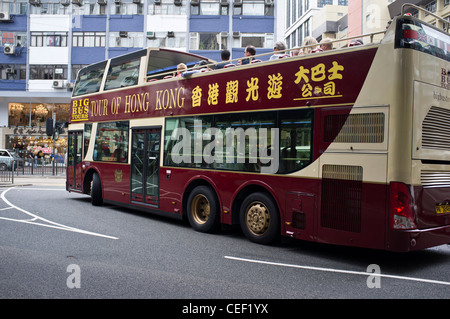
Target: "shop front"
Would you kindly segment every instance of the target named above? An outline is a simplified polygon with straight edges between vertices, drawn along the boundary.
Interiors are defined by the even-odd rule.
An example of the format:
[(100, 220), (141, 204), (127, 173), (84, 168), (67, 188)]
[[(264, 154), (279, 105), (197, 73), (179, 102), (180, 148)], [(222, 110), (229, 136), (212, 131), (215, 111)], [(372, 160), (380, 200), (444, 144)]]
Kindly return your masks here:
[(44, 163), (52, 162), (53, 154), (57, 163), (64, 163), (65, 157), (67, 150), (67, 131), (60, 135), (58, 140), (54, 141), (46, 133), (46, 122), (47, 118), (51, 118), (55, 115), (57, 121), (61, 121), (66, 122), (69, 114), (69, 104), (61, 103), (28, 103), (10, 102), (8, 105), (8, 127), (3, 127), (4, 144), (5, 148), (15, 150), (22, 158), (26, 159), (33, 157)]

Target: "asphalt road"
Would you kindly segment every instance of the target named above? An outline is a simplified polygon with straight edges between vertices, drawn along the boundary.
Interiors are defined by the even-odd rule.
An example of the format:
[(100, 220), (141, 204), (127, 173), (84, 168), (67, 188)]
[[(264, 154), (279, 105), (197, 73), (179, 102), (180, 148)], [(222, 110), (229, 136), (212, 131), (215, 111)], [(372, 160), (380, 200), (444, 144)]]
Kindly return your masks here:
[[(251, 243), (237, 230), (225, 230), (218, 234), (195, 233), (186, 222), (146, 214), (109, 205), (93, 207), (88, 196), (66, 192), (62, 186), (58, 185), (37, 185), (0, 189), (0, 299), (45, 298), (81, 299), (90, 298), (99, 299), (112, 298), (179, 299), (172, 312), (212, 311), (212, 308), (197, 308), (193, 306), (229, 300), (248, 301), (252, 299), (269, 302), (274, 299), (411, 299), (420, 298), (431, 299), (450, 298), (450, 246), (446, 245), (413, 253), (399, 254), (286, 240), (276, 246), (264, 246)], [(215, 314), (232, 311), (225, 303)], [(254, 304), (253, 315), (257, 311)]]

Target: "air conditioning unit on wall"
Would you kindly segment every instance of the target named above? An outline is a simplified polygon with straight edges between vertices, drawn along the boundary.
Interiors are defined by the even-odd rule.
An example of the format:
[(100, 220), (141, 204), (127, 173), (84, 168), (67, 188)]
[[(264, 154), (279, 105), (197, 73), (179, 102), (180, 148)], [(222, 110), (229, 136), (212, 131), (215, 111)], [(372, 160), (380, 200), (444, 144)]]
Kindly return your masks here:
[(16, 46), (11, 44), (5, 44), (4, 47), (4, 54), (7, 55), (12, 55), (16, 53), (15, 50), (16, 52)]
[(57, 89), (61, 89), (65, 88), (65, 85), (64, 80), (54, 80), (52, 86), (52, 87)]
[(10, 12), (0, 12), (0, 21), (11, 21), (11, 17), (9, 13)]

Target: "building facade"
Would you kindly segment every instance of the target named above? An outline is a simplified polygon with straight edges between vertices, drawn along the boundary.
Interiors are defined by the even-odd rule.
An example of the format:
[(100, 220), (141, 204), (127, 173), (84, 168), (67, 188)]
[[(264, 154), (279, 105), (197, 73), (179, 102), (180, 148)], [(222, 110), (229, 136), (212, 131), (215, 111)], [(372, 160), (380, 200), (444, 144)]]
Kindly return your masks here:
[(287, 45), (291, 48), (301, 46), (306, 37), (312, 36), (319, 41), (325, 38), (331, 38), (333, 39), (345, 37), (347, 26), (347, 19), (348, 3), (352, 1), (344, 0), (286, 0), (285, 39)]
[[(148, 47), (163, 47), (192, 52), (219, 61), (221, 50), (228, 49), (234, 58), (243, 57), (246, 45), (254, 45), (258, 54), (272, 51), (277, 34), (277, 3), (273, 0), (1, 0), (0, 8), (0, 148), (17, 148), (23, 151), (38, 151), (51, 152), (52, 141), (45, 134), (45, 125), (47, 117), (55, 117), (59, 121), (67, 121), (72, 85), (79, 69), (92, 63)], [(67, 139), (63, 136), (56, 142), (57, 154), (65, 154)]]

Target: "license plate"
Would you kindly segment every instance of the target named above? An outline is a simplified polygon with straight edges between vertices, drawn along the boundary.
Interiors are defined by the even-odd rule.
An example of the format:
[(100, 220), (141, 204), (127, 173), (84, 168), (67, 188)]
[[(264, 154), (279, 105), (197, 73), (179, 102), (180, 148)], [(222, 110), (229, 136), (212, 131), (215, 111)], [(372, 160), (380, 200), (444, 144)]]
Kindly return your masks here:
[(437, 205), (436, 208), (436, 212), (438, 215), (448, 213), (450, 213), (450, 204), (444, 204), (440, 205)]

